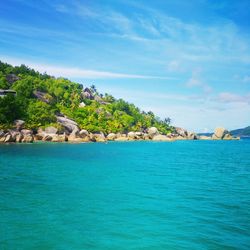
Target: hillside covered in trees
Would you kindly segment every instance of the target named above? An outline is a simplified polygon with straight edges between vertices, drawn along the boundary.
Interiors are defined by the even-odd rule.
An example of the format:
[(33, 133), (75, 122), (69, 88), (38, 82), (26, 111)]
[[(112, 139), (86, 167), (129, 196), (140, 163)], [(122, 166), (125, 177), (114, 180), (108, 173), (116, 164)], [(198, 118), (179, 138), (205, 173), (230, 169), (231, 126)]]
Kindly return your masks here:
[(116, 99), (112, 96), (106, 93), (102, 94), (97, 91), (94, 85), (87, 87), (64, 78), (57, 78), (47, 75), (46, 73), (42, 74), (24, 65), (14, 67), (6, 63), (0, 62), (0, 90), (10, 89), (16, 91), (16, 96), (10, 93), (0, 97), (0, 129), (12, 128), (15, 119), (20, 119), (25, 121), (25, 127), (35, 131), (39, 128), (43, 128), (49, 126), (60, 127), (56, 118), (57, 115), (62, 115), (72, 119), (76, 122), (81, 129), (85, 129), (91, 132), (115, 133), (119, 132), (124, 133), (131, 131), (143, 131), (152, 126), (157, 128), (163, 134), (171, 133), (173, 129), (170, 125), (170, 118), (162, 120), (155, 116), (153, 112), (146, 112), (142, 111), (134, 105), (127, 102), (121, 99)]

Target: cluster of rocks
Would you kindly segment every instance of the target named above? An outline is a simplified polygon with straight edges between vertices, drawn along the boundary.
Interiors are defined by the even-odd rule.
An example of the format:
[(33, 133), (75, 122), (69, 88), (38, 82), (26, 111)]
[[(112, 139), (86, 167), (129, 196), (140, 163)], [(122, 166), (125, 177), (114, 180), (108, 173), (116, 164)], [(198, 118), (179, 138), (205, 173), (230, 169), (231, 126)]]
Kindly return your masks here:
[(227, 140), (240, 139), (237, 137), (233, 137), (229, 132), (229, 131), (224, 128), (216, 128), (213, 135), (212, 134), (212, 139), (215, 140)]
[(82, 97), (87, 99), (94, 100), (94, 95), (92, 91), (90, 90), (92, 89), (87, 88), (83, 89), (83, 90), (81, 94)]
[(143, 132), (139, 131), (135, 132), (132, 131), (128, 133), (111, 133), (106, 135), (102, 132), (96, 133), (91, 133), (83, 129), (81, 130), (76, 122), (63, 115), (59, 114), (60, 115), (56, 116), (58, 124), (60, 125), (60, 129), (52, 126), (47, 127), (44, 129), (39, 128), (35, 134), (32, 130), (24, 129), (25, 122), (21, 120), (15, 121), (15, 129), (10, 129), (6, 131), (0, 130), (0, 142), (4, 143), (17, 142), (49, 141), (52, 142), (95, 142), (118, 141), (150, 140), (155, 141), (165, 141), (188, 140), (225, 140), (240, 139), (232, 137), (226, 129), (222, 128), (216, 128), (214, 133), (212, 137), (204, 136), (199, 136), (195, 133), (189, 132), (185, 129), (176, 127), (173, 133), (166, 135), (160, 134), (157, 128), (152, 127)]
[(57, 120), (60, 125), (64, 127), (63, 134), (57, 128), (53, 127), (48, 127), (44, 129), (46, 130), (39, 129), (37, 133), (34, 138), (37, 140), (57, 142), (62, 142), (66, 141), (71, 142), (95, 142), (118, 141), (141, 140), (171, 140), (168, 136), (160, 135), (157, 129), (153, 127), (148, 129), (148, 133), (138, 132), (130, 132), (126, 134), (118, 133), (111, 133), (107, 135), (101, 132), (97, 133), (91, 133), (86, 130), (80, 130), (76, 123), (72, 120), (68, 118), (57, 116)]
[(53, 127), (48, 127), (44, 129), (46, 130), (39, 129), (37, 134), (34, 136), (35, 140), (49, 141), (54, 142), (62, 142), (66, 141), (71, 142), (95, 142), (118, 141), (127, 141), (142, 140), (165, 141), (170, 141), (174, 140), (170, 136), (162, 135), (158, 132), (157, 128), (153, 127), (149, 128), (147, 132), (140, 132), (118, 133), (110, 133), (106, 135), (102, 132), (96, 133), (91, 133), (86, 130), (80, 130), (76, 124), (70, 122), (74, 122), (67, 118), (62, 118), (64, 119), (59, 118), (61, 122), (65, 122), (60, 124), (65, 128), (64, 132), (60, 134), (57, 128)]
[(33, 142), (34, 140), (33, 130), (24, 129), (23, 127), (24, 125), (24, 121), (20, 120), (16, 120), (18, 121), (15, 121), (15, 129), (10, 129), (6, 131), (0, 130), (0, 143), (20, 142), (29, 143)]
[(215, 129), (214, 133), (210, 136), (200, 135), (198, 138), (198, 139), (203, 140), (238, 140), (241, 138), (239, 137), (233, 137), (230, 133), (229, 131), (222, 127), (219, 127)]
[[(89, 88), (87, 88), (87, 87), (83, 89), (81, 94), (82, 98), (92, 100), (94, 100), (101, 104), (105, 105), (109, 104), (109, 103), (103, 100), (103, 98), (94, 91)], [(82, 102), (81, 105), (84, 105), (84, 102)]]
[(48, 93), (36, 90), (36, 91), (33, 92), (34, 97), (35, 97), (41, 101), (48, 104), (51, 103), (52, 99), (52, 98)]

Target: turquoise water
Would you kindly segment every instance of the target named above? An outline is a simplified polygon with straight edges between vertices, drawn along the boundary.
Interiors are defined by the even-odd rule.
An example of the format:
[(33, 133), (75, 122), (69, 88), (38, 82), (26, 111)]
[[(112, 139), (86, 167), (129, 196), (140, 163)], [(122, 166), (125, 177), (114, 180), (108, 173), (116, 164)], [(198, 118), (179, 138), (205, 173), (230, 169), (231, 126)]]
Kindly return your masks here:
[(250, 249), (250, 140), (235, 141), (181, 141), (172, 143), (134, 142), (99, 144), (44, 144), (0, 145), (0, 249), (47, 249), (65, 250), (72, 249), (157, 249)]

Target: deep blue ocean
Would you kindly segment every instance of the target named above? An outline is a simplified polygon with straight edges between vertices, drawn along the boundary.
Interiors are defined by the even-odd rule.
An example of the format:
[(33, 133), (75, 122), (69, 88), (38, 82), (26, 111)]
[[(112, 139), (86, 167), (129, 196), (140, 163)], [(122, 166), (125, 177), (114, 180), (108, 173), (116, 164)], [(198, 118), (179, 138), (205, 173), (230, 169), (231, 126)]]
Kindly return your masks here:
[(250, 140), (238, 141), (189, 141), (165, 142), (119, 142), (83, 144), (55, 143), (45, 143), (0, 145), (0, 250), (40, 250), (101, 249), (115, 250), (126, 249), (161, 250), (189, 249), (193, 250), (212, 249), (250, 249)]

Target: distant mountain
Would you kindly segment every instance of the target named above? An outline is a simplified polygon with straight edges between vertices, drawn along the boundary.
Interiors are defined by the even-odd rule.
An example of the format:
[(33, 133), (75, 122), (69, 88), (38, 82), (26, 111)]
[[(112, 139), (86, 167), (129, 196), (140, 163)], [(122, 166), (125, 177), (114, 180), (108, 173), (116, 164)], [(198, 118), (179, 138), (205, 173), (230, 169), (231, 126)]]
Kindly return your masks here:
[(247, 126), (249, 127), (233, 130), (229, 132), (234, 136), (246, 137), (250, 137), (250, 126)]
[(214, 134), (212, 133), (198, 133), (199, 136), (212, 136)]

